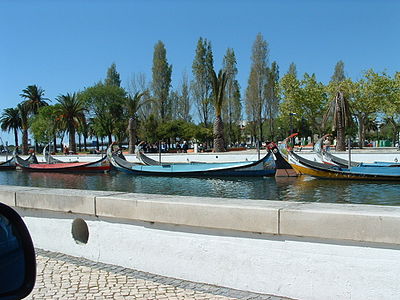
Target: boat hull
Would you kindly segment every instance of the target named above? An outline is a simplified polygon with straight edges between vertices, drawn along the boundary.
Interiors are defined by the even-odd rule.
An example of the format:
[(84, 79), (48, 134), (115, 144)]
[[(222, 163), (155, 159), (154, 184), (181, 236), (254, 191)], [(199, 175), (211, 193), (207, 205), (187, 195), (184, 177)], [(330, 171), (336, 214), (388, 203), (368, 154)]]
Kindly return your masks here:
[(106, 157), (94, 162), (78, 162), (68, 163), (40, 164), (31, 164), (27, 163), (22, 160), (22, 162), (17, 156), (16, 160), (17, 166), (24, 171), (33, 172), (58, 172), (68, 173), (97, 172), (105, 172), (110, 170), (111, 166)]
[(212, 177), (216, 176), (227, 177), (260, 177), (275, 176), (275, 162), (271, 153), (270, 152), (262, 159), (255, 162), (220, 163), (200, 163), (190, 164), (190, 163), (162, 165), (140, 165), (128, 162), (120, 157), (113, 153), (108, 153), (110, 162), (115, 169), (135, 175), (156, 176), (196, 177)]
[(289, 163), (298, 173), (319, 178), (332, 179), (361, 180), (400, 181), (400, 169), (395, 167), (386, 166), (378, 167), (353, 167), (349, 169), (340, 168), (339, 166), (324, 165), (323, 163), (319, 163), (307, 160), (292, 152), (289, 152)]
[(0, 171), (3, 170), (12, 170), (16, 169), (16, 166), (14, 158), (12, 158), (2, 163), (0, 163)]

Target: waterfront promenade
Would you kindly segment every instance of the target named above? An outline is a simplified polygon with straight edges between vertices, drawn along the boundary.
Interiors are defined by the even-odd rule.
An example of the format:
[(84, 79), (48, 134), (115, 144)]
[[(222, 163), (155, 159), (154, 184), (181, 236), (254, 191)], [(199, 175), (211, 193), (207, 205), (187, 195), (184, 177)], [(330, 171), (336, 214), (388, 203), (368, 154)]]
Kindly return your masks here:
[[(103, 286), (105, 293), (127, 291), (116, 286), (119, 275), (150, 281), (151, 289), (169, 290), (163, 285), (171, 285), (170, 291), (188, 292), (200, 292), (213, 295), (207, 299), (219, 296), (231, 298), (240, 298), (235, 294), (220, 294), (221, 288), (197, 290), (195, 282), (259, 294), (265, 294), (296, 299), (398, 299), (400, 288), (396, 282), (387, 278), (397, 278), (400, 270), (400, 207), (389, 206), (246, 200), (97, 191), (40, 188), (2, 185), (0, 189), (0, 201), (14, 207), (23, 218), (30, 232), (36, 248), (62, 254), (48, 257), (39, 251), (38, 285), (32, 296), (38, 299), (61, 289), (63, 299), (78, 298), (89, 291), (92, 285), (94, 294), (104, 291), (96, 290), (96, 286)], [(109, 273), (105, 278), (116, 278), (100, 282), (100, 273), (105, 270)], [(131, 270), (140, 270), (154, 275), (143, 278), (142, 274)], [(139, 287), (130, 282), (128, 286), (140, 292)]]
[(198, 283), (161, 276), (112, 265), (96, 262), (59, 253), (36, 249), (37, 261), (37, 280), (34, 290), (27, 299), (72, 299), (77, 300), (82, 299), (149, 299), (219, 299), (223, 300), (236, 299), (284, 300), (290, 298), (284, 298), (242, 291), (210, 285)]

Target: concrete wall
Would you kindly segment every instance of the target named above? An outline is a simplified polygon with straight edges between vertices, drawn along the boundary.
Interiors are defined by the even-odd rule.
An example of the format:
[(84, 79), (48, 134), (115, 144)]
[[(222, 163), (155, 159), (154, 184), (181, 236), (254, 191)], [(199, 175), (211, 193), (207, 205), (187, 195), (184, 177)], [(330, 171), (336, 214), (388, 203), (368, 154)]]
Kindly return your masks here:
[[(299, 299), (397, 299), (400, 292), (400, 207), (331, 204), (187, 197), (57, 189), (49, 189), (0, 186), (0, 201), (15, 206), (27, 223), (36, 247), (177, 278), (225, 286), (238, 289), (271, 294)], [(84, 233), (85, 223), (88, 227), (88, 243), (79, 242), (79, 233)]]

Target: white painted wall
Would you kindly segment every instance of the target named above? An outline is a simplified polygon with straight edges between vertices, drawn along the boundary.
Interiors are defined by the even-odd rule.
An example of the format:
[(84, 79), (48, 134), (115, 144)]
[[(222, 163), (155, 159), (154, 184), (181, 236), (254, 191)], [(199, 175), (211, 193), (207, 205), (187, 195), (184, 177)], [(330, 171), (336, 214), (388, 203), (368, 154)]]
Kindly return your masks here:
[[(219, 285), (237, 289), (302, 299), (398, 299), (400, 294), (400, 249), (399, 245), (381, 244), (374, 244), (282, 236), (253, 234), (219, 230), (208, 230), (199, 228), (95, 217), (37, 210), (18, 208), (31, 232), (35, 246), (40, 248), (88, 258), (92, 260), (119, 265), (157, 274), (199, 282)], [(78, 245), (73, 239), (71, 233), (72, 222), (75, 217), (81, 217), (86, 220), (89, 227), (89, 240), (87, 245)]]

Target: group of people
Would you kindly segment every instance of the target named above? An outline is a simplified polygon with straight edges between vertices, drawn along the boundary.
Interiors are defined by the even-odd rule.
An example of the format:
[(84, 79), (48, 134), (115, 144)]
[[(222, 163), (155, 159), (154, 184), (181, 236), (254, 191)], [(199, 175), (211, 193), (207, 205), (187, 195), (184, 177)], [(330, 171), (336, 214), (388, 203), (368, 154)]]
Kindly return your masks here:
[(185, 140), (182, 144), (178, 143), (174, 144), (176, 145), (170, 145), (164, 142), (161, 142), (161, 144), (151, 144), (143, 141), (138, 144), (138, 147), (140, 147), (140, 150), (144, 151), (146, 153), (154, 153), (159, 152), (160, 149), (162, 153), (163, 152), (167, 152), (172, 149), (172, 150), (176, 150), (179, 153), (187, 153), (189, 146), (187, 142)]
[(175, 148), (177, 151), (177, 153), (187, 153), (187, 151), (189, 148), (189, 147), (186, 141), (185, 140), (183, 144), (176, 143)]

